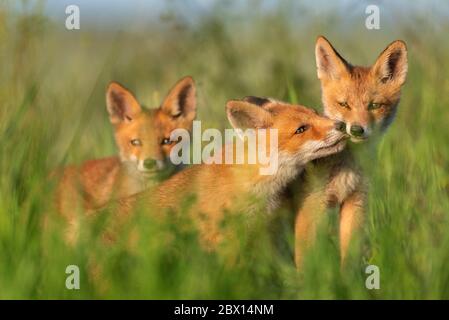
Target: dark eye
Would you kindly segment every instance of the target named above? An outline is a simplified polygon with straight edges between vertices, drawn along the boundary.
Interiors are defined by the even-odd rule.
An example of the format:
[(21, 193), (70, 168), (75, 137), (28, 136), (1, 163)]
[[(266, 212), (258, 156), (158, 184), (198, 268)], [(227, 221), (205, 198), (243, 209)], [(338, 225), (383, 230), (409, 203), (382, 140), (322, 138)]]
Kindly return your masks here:
[(350, 109), (350, 108), (347, 102), (338, 102), (339, 105), (344, 108)]
[(134, 146), (141, 146), (142, 144), (141, 140), (139, 139), (133, 139), (129, 142)]
[(161, 143), (163, 145), (168, 145), (172, 143), (172, 141), (168, 138), (164, 138)]
[(308, 125), (304, 125), (300, 126), (297, 130), (296, 128), (295, 134), (300, 134), (306, 131), (309, 127)]
[(378, 103), (370, 102), (368, 106), (368, 110), (372, 110), (379, 109), (381, 106), (382, 108), (382, 104), (380, 103)]

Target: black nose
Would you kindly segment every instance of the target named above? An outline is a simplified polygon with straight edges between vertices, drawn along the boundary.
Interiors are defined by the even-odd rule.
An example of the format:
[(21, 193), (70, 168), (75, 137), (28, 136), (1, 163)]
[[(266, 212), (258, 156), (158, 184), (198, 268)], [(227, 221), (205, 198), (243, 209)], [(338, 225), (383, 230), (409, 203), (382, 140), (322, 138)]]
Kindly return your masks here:
[(152, 159), (147, 159), (145, 160), (144, 161), (144, 167), (147, 169), (151, 169), (155, 167), (156, 165), (156, 160)]
[(346, 132), (346, 123), (341, 121), (337, 121), (336, 123), (335, 121), (335, 129), (341, 132)]
[(351, 124), (350, 132), (353, 136), (358, 137), (359, 137), (363, 136), (364, 132), (364, 131), (363, 127), (357, 124), (353, 124), (352, 126)]

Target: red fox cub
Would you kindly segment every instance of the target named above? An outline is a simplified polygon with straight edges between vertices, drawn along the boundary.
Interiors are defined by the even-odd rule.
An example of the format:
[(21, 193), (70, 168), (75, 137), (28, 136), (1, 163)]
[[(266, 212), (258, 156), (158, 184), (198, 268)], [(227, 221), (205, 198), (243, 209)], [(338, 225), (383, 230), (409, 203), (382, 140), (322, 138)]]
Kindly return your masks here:
[[(408, 67), (406, 44), (401, 41), (394, 41), (383, 51), (371, 67), (363, 67), (353, 66), (345, 60), (341, 56), (324, 37), (319, 37), (316, 42), (315, 52), (318, 77), (321, 83), (322, 99), (325, 115), (332, 119), (346, 123), (346, 130), (351, 140), (356, 143), (362, 143), (372, 142), (384, 132), (394, 119), (400, 98), (401, 88), (405, 81)], [(348, 145), (347, 149), (340, 154), (317, 161), (306, 168), (305, 173), (306, 182), (301, 181), (301, 190), (304, 195), (296, 220), (296, 252), (295, 257), (298, 268), (303, 260), (304, 250), (313, 244), (317, 226), (328, 206), (339, 206), (340, 212), (339, 234), (341, 262), (343, 266), (347, 253), (349, 244), (354, 232), (360, 228), (362, 223), (366, 192), (366, 183), (354, 158), (354, 154), (350, 148), (355, 146)]]
[[(276, 135), (277, 148), (270, 148), (273, 141), (270, 137), (256, 146), (265, 150), (275, 150), (277, 157), (277, 169), (268, 174), (261, 174), (261, 168), (266, 166), (257, 161), (251, 164), (248, 159), (249, 148), (245, 148), (245, 161), (241, 163), (205, 163), (191, 166), (168, 179), (154, 189), (145, 191), (136, 196), (120, 200), (116, 209), (119, 214), (123, 214), (133, 207), (136, 200), (145, 207), (152, 206), (161, 209), (179, 209), (186, 198), (193, 196), (195, 201), (189, 212), (198, 228), (201, 242), (207, 248), (213, 248), (223, 237), (219, 225), (225, 211), (248, 212), (254, 209), (254, 202), (247, 202), (248, 196), (263, 201), (263, 205), (268, 209), (275, 207), (281, 192), (289, 182), (297, 176), (307, 162), (342, 151), (346, 143), (347, 134), (341, 131), (342, 124), (319, 115), (315, 111), (299, 105), (293, 105), (263, 98), (248, 97), (243, 100), (232, 100), (227, 102), (226, 109), (228, 120), (235, 129), (252, 130), (258, 135), (262, 130), (268, 135)], [(229, 152), (224, 144), (222, 153)], [(232, 150), (237, 149), (232, 145)]]
[(114, 128), (115, 138), (119, 151), (119, 156), (87, 161), (78, 167), (71, 166), (64, 169), (60, 183), (58, 187), (56, 200), (58, 210), (69, 222), (70, 228), (68, 241), (73, 242), (76, 238), (78, 221), (77, 217), (78, 211), (84, 211), (97, 208), (104, 205), (113, 198), (122, 198), (143, 191), (154, 179), (158, 170), (164, 167), (175, 142), (170, 140), (170, 134), (174, 129), (181, 128), (191, 131), (193, 121), (196, 115), (196, 100), (195, 85), (192, 77), (185, 77), (175, 84), (166, 97), (160, 107), (147, 110), (143, 109), (132, 93), (116, 82), (109, 83), (106, 94), (106, 103), (110, 121)]

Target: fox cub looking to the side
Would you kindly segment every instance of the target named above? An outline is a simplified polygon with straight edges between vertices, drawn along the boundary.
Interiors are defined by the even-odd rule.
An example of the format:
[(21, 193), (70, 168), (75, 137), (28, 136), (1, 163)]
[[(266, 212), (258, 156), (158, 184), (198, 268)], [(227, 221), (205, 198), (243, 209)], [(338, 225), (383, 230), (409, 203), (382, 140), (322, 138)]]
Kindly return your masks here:
[(67, 242), (73, 243), (77, 237), (79, 220), (77, 217), (79, 213), (98, 208), (104, 205), (112, 199), (122, 198), (142, 191), (152, 184), (159, 170), (165, 167), (171, 150), (176, 143), (170, 140), (170, 134), (174, 129), (181, 128), (191, 131), (193, 121), (196, 115), (196, 91), (194, 82), (191, 77), (185, 77), (176, 83), (165, 98), (160, 107), (152, 109), (143, 109), (132, 93), (116, 82), (109, 83), (106, 95), (107, 109), (110, 121), (114, 128), (115, 138), (119, 151), (119, 156), (86, 161), (80, 166), (71, 166), (64, 168), (57, 190), (56, 199), (57, 209), (68, 222)]
[[(346, 123), (346, 130), (352, 141), (365, 145), (355, 146), (361, 149), (381, 135), (393, 121), (400, 98), (401, 88), (405, 81), (408, 67), (406, 44), (401, 41), (394, 41), (380, 54), (372, 67), (360, 67), (351, 65), (335, 50), (327, 39), (319, 37), (316, 42), (315, 52), (318, 77), (321, 83), (322, 99), (325, 115), (332, 119)], [(359, 229), (362, 224), (366, 193), (366, 182), (354, 158), (353, 145), (349, 145), (342, 153), (319, 160), (305, 169), (305, 181), (301, 180), (300, 190), (303, 196), (299, 202), (300, 206), (296, 219), (296, 251), (295, 258), (298, 268), (303, 261), (304, 251), (313, 244), (317, 226), (324, 215), (327, 207), (338, 206), (340, 210), (339, 234), (341, 261), (343, 266), (347, 253), (349, 244), (354, 232)]]
[[(120, 214), (125, 214), (134, 207), (136, 201), (144, 208), (172, 209), (176, 211), (182, 207), (184, 199), (193, 196), (195, 201), (188, 211), (198, 229), (201, 242), (207, 249), (213, 249), (223, 238), (223, 233), (228, 234), (221, 229), (220, 224), (226, 212), (238, 212), (247, 213), (252, 211), (254, 204), (250, 199), (256, 197), (259, 205), (261, 200), (267, 209), (275, 207), (278, 198), (285, 187), (302, 169), (309, 161), (342, 151), (346, 143), (347, 134), (341, 130), (341, 123), (319, 115), (315, 111), (305, 107), (263, 98), (248, 97), (243, 100), (232, 100), (227, 103), (226, 108), (228, 120), (235, 129), (265, 130), (270, 135), (270, 129), (276, 129), (277, 139), (278, 166), (276, 172), (266, 175), (260, 173), (261, 163), (249, 163), (245, 147), (245, 162), (231, 164), (213, 163), (194, 165), (175, 175), (152, 190), (148, 190), (129, 198), (120, 200), (113, 209)], [(256, 147), (264, 148), (266, 140)]]

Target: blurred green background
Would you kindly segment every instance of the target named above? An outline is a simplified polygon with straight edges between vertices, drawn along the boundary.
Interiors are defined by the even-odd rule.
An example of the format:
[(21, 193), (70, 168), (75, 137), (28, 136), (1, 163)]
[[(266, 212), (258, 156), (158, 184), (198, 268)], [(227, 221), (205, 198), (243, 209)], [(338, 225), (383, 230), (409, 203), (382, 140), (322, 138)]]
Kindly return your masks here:
[[(367, 30), (365, 24), (367, 2), (361, 1), (282, 1), (46, 1), (1, 1), (0, 11), (0, 298), (162, 298), (166, 298), (382, 299), (449, 298), (449, 77), (447, 30), (449, 26), (449, 4), (444, 1), (380, 1), (380, 30)], [(183, 227), (183, 220), (156, 222), (137, 214), (131, 224), (138, 227), (142, 235), (136, 250), (129, 251), (124, 243), (105, 248), (93, 226), (75, 249), (63, 245), (60, 229), (43, 232), (40, 223), (44, 214), (51, 213), (53, 182), (47, 175), (55, 167), (114, 154), (116, 150), (106, 112), (104, 94), (109, 80), (119, 81), (135, 92), (139, 100), (149, 107), (156, 107), (174, 81), (185, 75), (193, 75), (198, 85), (198, 118), (203, 121), (203, 127), (229, 128), (224, 111), (225, 100), (251, 95), (269, 96), (320, 108), (320, 90), (315, 71), (314, 42), (319, 34), (325, 35), (344, 56), (353, 64), (370, 65), (391, 40), (402, 39), (408, 44), (409, 72), (396, 120), (381, 141), (374, 156), (365, 159), (371, 184), (363, 248), (343, 273), (339, 269), (336, 215), (332, 211), (315, 248), (309, 253), (304, 271), (297, 274), (293, 262), (293, 226), (286, 220), (281, 223), (282, 251), (270, 238), (271, 223), (262, 219), (250, 232), (243, 228), (237, 261), (230, 266), (223, 257), (199, 249), (194, 230)], [(81, 289), (72, 291), (65, 289), (65, 267), (73, 263), (81, 268)], [(69, 4), (80, 4), (81, 29), (70, 31), (65, 28), (65, 7)], [(369, 263), (380, 267), (380, 290), (367, 290), (365, 268)], [(92, 280), (87, 276), (92, 256), (102, 268), (102, 280)], [(240, 228), (242, 221), (230, 221)]]

